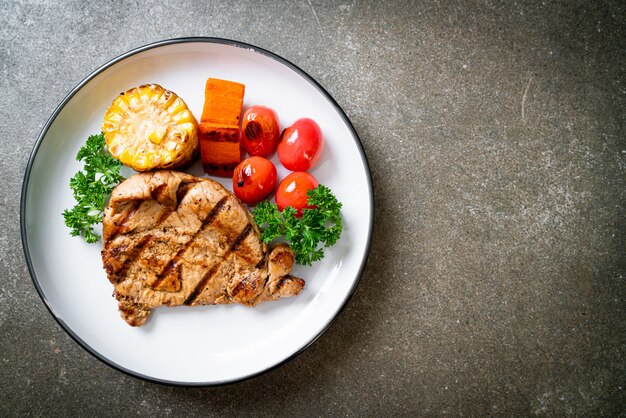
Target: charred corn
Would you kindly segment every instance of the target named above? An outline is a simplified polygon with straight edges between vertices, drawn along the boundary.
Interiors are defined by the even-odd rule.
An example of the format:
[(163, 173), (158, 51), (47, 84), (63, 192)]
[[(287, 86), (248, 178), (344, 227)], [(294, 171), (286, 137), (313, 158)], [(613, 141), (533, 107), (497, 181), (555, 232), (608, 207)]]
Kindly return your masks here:
[(185, 165), (191, 161), (198, 148), (197, 121), (183, 100), (174, 93), (157, 84), (147, 84), (128, 90), (117, 97), (105, 113), (102, 131), (105, 137), (107, 147), (111, 155), (136, 171), (148, 171), (156, 169), (176, 168)]

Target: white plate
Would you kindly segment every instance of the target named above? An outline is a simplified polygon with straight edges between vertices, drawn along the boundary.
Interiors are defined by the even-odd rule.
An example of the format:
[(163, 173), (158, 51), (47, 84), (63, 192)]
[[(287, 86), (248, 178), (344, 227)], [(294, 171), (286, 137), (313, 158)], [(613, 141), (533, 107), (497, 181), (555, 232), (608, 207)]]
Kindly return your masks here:
[[(270, 369), (297, 355), (323, 333), (343, 308), (354, 291), (364, 267), (370, 244), (373, 222), (373, 196), (368, 164), (358, 137), (345, 114), (325, 90), (307, 74), (289, 62), (263, 49), (233, 41), (210, 38), (185, 38), (159, 42), (133, 50), (111, 61), (91, 74), (64, 99), (45, 125), (32, 152), (24, 180), (21, 204), (22, 241), (31, 276), (44, 303), (61, 326), (83, 347), (102, 361), (126, 373), (149, 380), (180, 385), (214, 385), (244, 379)], [(68, 183), (71, 176), (82, 167), (74, 157), (88, 135), (99, 132), (105, 110), (120, 92), (145, 83), (159, 83), (182, 97), (196, 116), (201, 114), (204, 83), (209, 76), (231, 80), (246, 84), (244, 106), (263, 104), (276, 109), (282, 129), (300, 117), (312, 117), (321, 127), (326, 142), (322, 160), (311, 172), (320, 182), (330, 187), (343, 204), (344, 232), (338, 243), (326, 252), (326, 257), (312, 267), (296, 267), (293, 274), (306, 280), (306, 286), (299, 296), (266, 303), (250, 308), (238, 305), (164, 308), (156, 309), (147, 323), (139, 328), (131, 328), (120, 318), (110, 284), (103, 269), (100, 254), (102, 243), (86, 244), (81, 238), (71, 237), (61, 215), (62, 211), (73, 206), (74, 202)], [(273, 157), (281, 179), (288, 173)], [(189, 170), (196, 175), (206, 176), (198, 164)], [(232, 190), (229, 180), (221, 179), (222, 183)]]

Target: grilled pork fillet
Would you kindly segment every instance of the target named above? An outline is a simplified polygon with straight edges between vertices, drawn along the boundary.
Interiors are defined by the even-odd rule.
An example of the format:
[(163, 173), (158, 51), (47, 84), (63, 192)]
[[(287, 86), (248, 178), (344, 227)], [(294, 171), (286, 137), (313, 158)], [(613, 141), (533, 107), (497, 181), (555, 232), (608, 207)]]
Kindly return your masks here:
[(260, 232), (249, 211), (229, 192), (217, 182), (174, 171), (159, 171), (134, 175), (114, 188), (103, 218), (104, 248), (102, 252), (103, 265), (112, 284), (122, 318), (132, 326), (142, 325), (154, 307), (163, 306), (239, 303), (251, 306), (261, 302), (299, 294), (304, 285), (304, 280), (289, 276), (294, 260), (292, 249), (286, 244), (279, 244), (270, 249), (260, 240)]

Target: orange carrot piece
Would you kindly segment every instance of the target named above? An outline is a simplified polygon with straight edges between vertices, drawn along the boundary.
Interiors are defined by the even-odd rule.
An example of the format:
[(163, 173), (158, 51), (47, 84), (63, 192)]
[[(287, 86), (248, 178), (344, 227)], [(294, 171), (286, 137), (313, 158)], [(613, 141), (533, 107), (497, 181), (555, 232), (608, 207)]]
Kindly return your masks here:
[(205, 101), (201, 118), (201, 122), (218, 123), (226, 125), (239, 125), (245, 89), (245, 85), (231, 81), (209, 78), (206, 83), (205, 90)]
[(238, 165), (242, 158), (241, 149), (239, 142), (239, 127), (235, 125), (225, 126), (220, 126), (219, 124), (203, 123), (199, 123), (198, 136), (200, 144), (201, 158), (204, 170), (208, 174), (225, 177), (232, 177), (234, 169)]
[(198, 130), (198, 134), (201, 152), (201, 159), (205, 172), (214, 175), (227, 177), (232, 175), (235, 168), (243, 158), (239, 142), (240, 132), (239, 124), (242, 108), (245, 85), (231, 81), (209, 78), (205, 86), (205, 100), (201, 120)]

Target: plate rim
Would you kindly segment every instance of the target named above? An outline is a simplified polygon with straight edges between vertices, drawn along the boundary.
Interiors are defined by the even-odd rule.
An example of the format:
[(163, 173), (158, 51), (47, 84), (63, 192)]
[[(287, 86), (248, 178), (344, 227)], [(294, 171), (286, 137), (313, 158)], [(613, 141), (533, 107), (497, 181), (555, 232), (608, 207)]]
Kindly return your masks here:
[[(94, 357), (108, 366), (129, 376), (157, 384), (182, 387), (200, 387), (221, 386), (251, 379), (282, 366), (302, 353), (323, 335), (343, 312), (354, 294), (363, 274), (370, 253), (374, 226), (374, 193), (370, 168), (361, 140), (348, 117), (336, 101), (321, 84), (299, 67), (288, 60), (266, 49), (241, 41), (217, 37), (194, 36), (190, 37), (171, 38), (150, 43), (132, 49), (110, 60), (94, 70), (74, 87), (64, 98), (49, 117), (38, 136), (30, 154), (23, 179), (20, 201), (20, 226), (22, 246), (30, 276), (37, 293), (51, 315), (61, 327), (77, 344)], [(59, 114), (75, 94), (101, 73), (119, 62), (139, 53), (165, 46), (186, 43), (202, 43), (219, 44), (248, 49), (266, 56), (290, 68), (314, 86), (331, 103), (353, 135), (362, 161), (366, 169), (366, 178), (370, 207), (369, 232), (364, 253), (354, 282), (341, 306), (329, 321), (306, 343), (293, 353), (277, 363), (266, 368), (237, 378), (204, 382), (188, 382), (164, 379), (148, 376), (115, 363), (93, 348), (70, 328), (56, 313), (44, 294), (34, 270), (27, 239), (25, 214), (26, 198), (32, 167), (43, 139)]]

